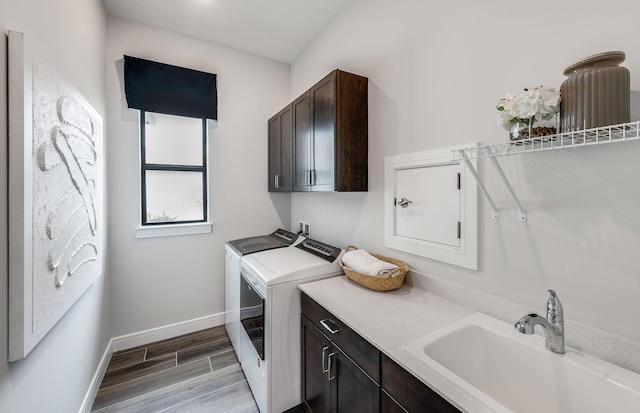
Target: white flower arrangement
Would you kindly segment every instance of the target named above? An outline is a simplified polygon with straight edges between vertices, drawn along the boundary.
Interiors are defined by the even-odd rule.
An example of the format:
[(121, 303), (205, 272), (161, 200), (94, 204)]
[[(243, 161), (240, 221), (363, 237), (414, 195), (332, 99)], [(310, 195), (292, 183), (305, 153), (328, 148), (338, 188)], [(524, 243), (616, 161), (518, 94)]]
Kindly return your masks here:
[(509, 94), (498, 102), (497, 108), (499, 112), (497, 120), (497, 123), (507, 130), (514, 121), (532, 125), (535, 121), (545, 120), (551, 120), (559, 112), (561, 99), (560, 92), (549, 86), (536, 86), (531, 88), (525, 88), (523, 92), (515, 96)]

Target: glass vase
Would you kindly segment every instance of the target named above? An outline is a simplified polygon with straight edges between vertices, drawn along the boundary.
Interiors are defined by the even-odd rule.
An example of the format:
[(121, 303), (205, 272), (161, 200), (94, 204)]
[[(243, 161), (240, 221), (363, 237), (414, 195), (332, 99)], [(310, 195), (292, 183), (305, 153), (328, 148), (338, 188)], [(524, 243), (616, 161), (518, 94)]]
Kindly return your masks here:
[(543, 137), (544, 136), (553, 135), (557, 133), (557, 116), (553, 116), (551, 119), (536, 120), (535, 118), (525, 119), (515, 119), (510, 123), (509, 130), (510, 141), (520, 141), (526, 139)]
[(530, 134), (530, 130), (532, 122), (531, 119), (525, 120), (515, 120), (510, 122), (509, 129), (509, 135), (511, 141), (517, 141), (522, 140), (528, 138)]

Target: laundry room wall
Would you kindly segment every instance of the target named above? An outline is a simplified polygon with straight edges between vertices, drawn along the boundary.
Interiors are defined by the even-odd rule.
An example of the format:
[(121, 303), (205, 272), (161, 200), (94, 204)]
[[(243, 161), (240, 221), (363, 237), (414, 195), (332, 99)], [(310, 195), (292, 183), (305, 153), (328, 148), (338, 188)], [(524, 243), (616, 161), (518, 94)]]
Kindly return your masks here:
[[(104, 79), (104, 55), (106, 15), (100, 0), (75, 1), (71, 0), (0, 0), (0, 80), (0, 131), (0, 412), (33, 412), (66, 413), (78, 411), (88, 390), (90, 383), (111, 336), (110, 332), (108, 287), (106, 270), (75, 304), (24, 359), (11, 363), (7, 363), (8, 305), (8, 257), (7, 186), (8, 182), (7, 167), (7, 93), (6, 87), (7, 45), (6, 34), (8, 30), (23, 32), (26, 40), (60, 77), (73, 85), (104, 118), (106, 99)], [(104, 227), (101, 233), (107, 236)]]
[(549, 288), (555, 288), (564, 305), (566, 319), (640, 342), (636, 316), (640, 311), (640, 222), (637, 211), (640, 206), (640, 187), (636, 182), (640, 172), (640, 141), (498, 158), (528, 213), (528, 222), (519, 222), (513, 201), (486, 158), (478, 161), (480, 172), (502, 213), (501, 220), (492, 220), (487, 201), (479, 194), (479, 271), (471, 271), (384, 247), (384, 200), (383, 161), (388, 156), (476, 142), (494, 143), (508, 140), (508, 134), (496, 124), (496, 102), (508, 93), (517, 93), (526, 87), (543, 84), (558, 88), (564, 79), (563, 69), (581, 58), (604, 51), (621, 50), (628, 54), (623, 65), (630, 70), (634, 120), (639, 119), (640, 61), (640, 27), (635, 20), (640, 13), (640, 3), (633, 0), (594, 1), (574, 0), (561, 1), (543, 0), (534, 3), (458, 0), (434, 4), (418, 0), (351, 0), (291, 66), (292, 99), (336, 67), (369, 77), (369, 193), (297, 193), (292, 195), (292, 226), (301, 221), (310, 222), (313, 237), (345, 247), (350, 244), (407, 261), (413, 270), (543, 311)]
[[(290, 220), (290, 194), (268, 194), (267, 189), (267, 120), (289, 102), (289, 65), (156, 28), (109, 16), (107, 22), (106, 72), (107, 76), (109, 133), (107, 139), (109, 151), (110, 181), (110, 263), (112, 270), (111, 284), (113, 301), (113, 335), (120, 336), (214, 315), (223, 323), (224, 301), (224, 244), (227, 240), (268, 233), (279, 227), (288, 227)], [(218, 127), (209, 133), (209, 212), (214, 231), (210, 234), (190, 235), (136, 240), (136, 230), (140, 225), (139, 127), (136, 117), (126, 113), (117, 67), (124, 54), (217, 74), (218, 90)]]

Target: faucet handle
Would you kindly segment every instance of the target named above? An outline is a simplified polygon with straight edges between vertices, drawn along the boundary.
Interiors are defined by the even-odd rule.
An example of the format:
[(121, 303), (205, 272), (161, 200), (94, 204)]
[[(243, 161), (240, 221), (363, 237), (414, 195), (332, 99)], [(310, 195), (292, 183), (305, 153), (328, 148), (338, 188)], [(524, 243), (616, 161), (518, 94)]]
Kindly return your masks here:
[(547, 302), (547, 320), (552, 323), (563, 322), (563, 307), (561, 303), (554, 290), (549, 289), (550, 296)]

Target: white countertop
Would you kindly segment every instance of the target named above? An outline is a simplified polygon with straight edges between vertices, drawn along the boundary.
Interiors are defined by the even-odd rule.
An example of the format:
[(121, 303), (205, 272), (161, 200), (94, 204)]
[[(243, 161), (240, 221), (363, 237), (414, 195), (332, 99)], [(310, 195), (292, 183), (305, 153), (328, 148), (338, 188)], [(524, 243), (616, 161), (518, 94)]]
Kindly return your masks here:
[(454, 384), (416, 359), (401, 349), (404, 344), (472, 314), (474, 311), (428, 292), (405, 284), (400, 289), (389, 292), (376, 292), (357, 285), (350, 281), (345, 276), (341, 276), (299, 285), (300, 289), (392, 359), (409, 371), (463, 412), (492, 412), (488, 407)]

